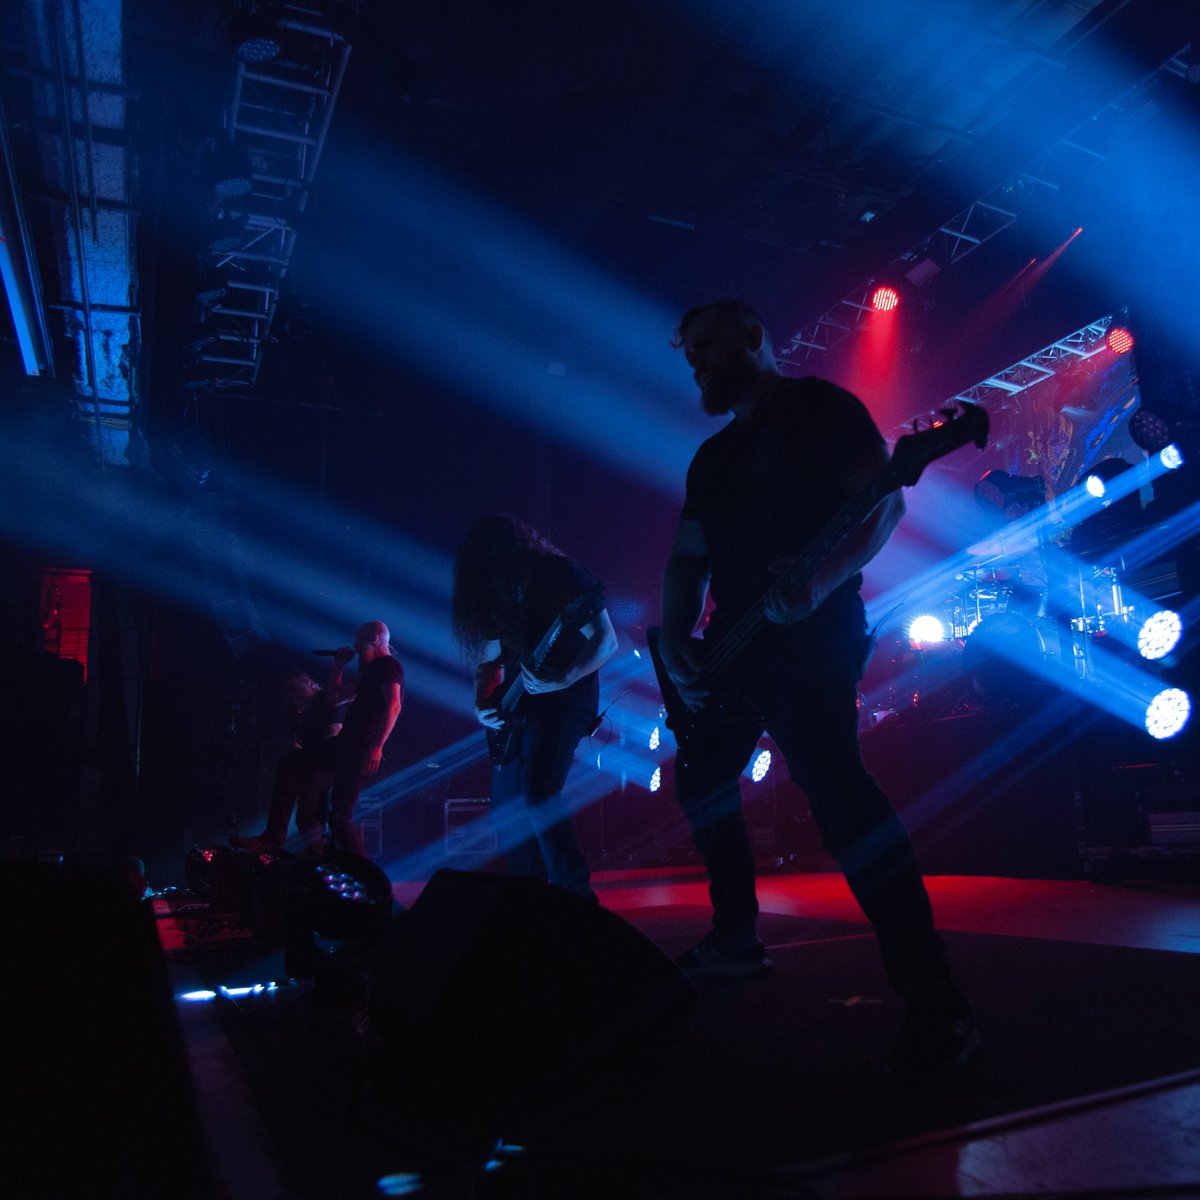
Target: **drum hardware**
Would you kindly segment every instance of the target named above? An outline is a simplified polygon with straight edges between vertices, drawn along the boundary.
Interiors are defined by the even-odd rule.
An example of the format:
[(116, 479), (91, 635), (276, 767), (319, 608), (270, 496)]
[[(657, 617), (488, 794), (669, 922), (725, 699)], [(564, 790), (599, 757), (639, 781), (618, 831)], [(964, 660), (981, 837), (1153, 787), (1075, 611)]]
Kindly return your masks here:
[(1027, 616), (1013, 611), (986, 616), (971, 633), (963, 647), (963, 668), (976, 692), (984, 702), (1015, 704), (1037, 700), (1085, 677), (1090, 669), (1085, 641), (1077, 635), (1074, 623), (1062, 625), (1047, 617)]

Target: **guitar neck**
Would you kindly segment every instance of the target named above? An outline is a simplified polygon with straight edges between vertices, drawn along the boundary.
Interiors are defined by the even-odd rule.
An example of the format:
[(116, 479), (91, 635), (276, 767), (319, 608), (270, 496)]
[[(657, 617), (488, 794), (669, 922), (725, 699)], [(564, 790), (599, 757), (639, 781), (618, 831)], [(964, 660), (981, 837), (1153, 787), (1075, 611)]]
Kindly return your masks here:
[[(861, 527), (885, 497), (905, 486), (911, 487), (918, 481), (927, 465), (971, 441), (981, 450), (985, 447), (989, 426), (986, 412), (976, 405), (961, 400), (956, 411), (953, 407), (941, 409), (941, 418), (922, 431), (913, 423), (913, 432), (899, 439), (887, 464), (882, 467), (865, 488), (842, 506), (780, 576), (775, 586), (784, 590), (793, 589), (814, 576), (819, 567)], [(727, 668), (767, 621), (765, 595), (759, 598), (706, 655), (705, 676), (713, 679)]]
[[(551, 625), (529, 656), (530, 667), (536, 672), (542, 665), (550, 651), (561, 636), (564, 626), (563, 620), (560, 614)], [(508, 683), (498, 706), (501, 718), (510, 719), (525, 693), (523, 674), (518, 673)]]

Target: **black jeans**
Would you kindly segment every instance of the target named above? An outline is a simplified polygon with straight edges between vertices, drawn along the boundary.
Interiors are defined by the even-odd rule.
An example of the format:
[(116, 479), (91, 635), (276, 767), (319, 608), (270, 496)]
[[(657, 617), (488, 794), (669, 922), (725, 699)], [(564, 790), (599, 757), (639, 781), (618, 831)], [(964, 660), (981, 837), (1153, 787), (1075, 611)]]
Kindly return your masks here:
[(319, 743), (306, 747), (296, 748), (283, 754), (277, 762), (274, 785), (264, 837), (268, 841), (282, 846), (286, 840), (292, 817), (310, 774), (320, 774), (321, 757), (318, 751)]
[(852, 891), (877, 934), (889, 981), (902, 992), (911, 980), (944, 971), (944, 954), (907, 831), (861, 759), (857, 730), (857, 686), (866, 644), (865, 631), (847, 627), (846, 621), (822, 620), (820, 614), (806, 623), (787, 627), (770, 626), (757, 637), (733, 669), (733, 683), (754, 702), (755, 715), (704, 724), (680, 749), (676, 762), (676, 791), (708, 870), (716, 931), (736, 943), (753, 937), (758, 910), (752, 850), (742, 811), (739, 778), (765, 729), (785, 757), (792, 780), (806, 793), (823, 844), (840, 865)]
[(594, 709), (577, 707), (564, 709), (544, 708), (530, 714), (521, 733), (519, 751), (509, 764), (493, 767), (491, 785), (492, 814), (511, 873), (544, 879), (591, 900), (596, 898), (590, 886), (590, 871), (578, 842), (572, 818), (566, 810), (563, 792), (576, 747), (589, 730), (595, 716)]
[(366, 781), (365, 770), (370, 751), (339, 734), (317, 744), (310, 753), (306, 751), (298, 773), (299, 789), (296, 817), (297, 827), (304, 841), (306, 853), (315, 857), (321, 854), (322, 833), (318, 802), (323, 779), (331, 779), (330, 822), (333, 839), (337, 847), (359, 855), (364, 855), (364, 842), (361, 828), (353, 819), (354, 810), (360, 793)]

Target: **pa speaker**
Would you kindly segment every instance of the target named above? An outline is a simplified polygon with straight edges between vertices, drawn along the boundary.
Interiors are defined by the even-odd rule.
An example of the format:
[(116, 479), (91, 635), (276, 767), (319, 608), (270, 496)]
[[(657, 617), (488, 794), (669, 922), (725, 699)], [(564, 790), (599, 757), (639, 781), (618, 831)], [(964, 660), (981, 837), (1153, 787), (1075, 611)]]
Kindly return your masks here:
[(213, 1193), (183, 1042), (151, 907), (118, 875), (70, 863), (25, 862), (0, 865), (0, 950), (6, 970), (4, 1090), (10, 1102), (5, 1117), (5, 1194), (16, 1196), (89, 1196), (147, 1200), (168, 1195), (179, 1200), (199, 1200)]
[(404, 1079), (419, 1080), (423, 1095), (454, 1105), (485, 1106), (536, 1095), (543, 1099), (595, 1078), (598, 1070), (653, 1053), (682, 1027), (696, 1002), (696, 990), (667, 955), (620, 917), (553, 885), (529, 878), (445, 869), (434, 874), (410, 910), (395, 917), (371, 968), (371, 1021), (389, 1059)]

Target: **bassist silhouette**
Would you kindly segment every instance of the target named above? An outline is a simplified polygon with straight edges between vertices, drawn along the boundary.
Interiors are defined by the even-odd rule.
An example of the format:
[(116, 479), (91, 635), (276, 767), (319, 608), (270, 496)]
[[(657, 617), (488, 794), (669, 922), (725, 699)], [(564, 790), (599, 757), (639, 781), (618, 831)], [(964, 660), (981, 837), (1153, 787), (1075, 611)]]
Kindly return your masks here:
[[(687, 473), (685, 506), (664, 573), (661, 632), (653, 646), (677, 741), (675, 789), (709, 874), (714, 927), (706, 937), (677, 961), (691, 974), (756, 975), (770, 966), (758, 934), (754, 860), (741, 805), (739, 777), (765, 730), (773, 738), (809, 802), (817, 828), (876, 933), (889, 980), (908, 1010), (888, 1063), (895, 1072), (917, 1072), (961, 1065), (979, 1044), (973, 1012), (950, 972), (907, 832), (861, 759), (857, 738), (857, 684), (869, 646), (859, 573), (888, 540), (905, 510), (898, 488), (878, 486), (890, 466), (886, 445), (864, 405), (855, 396), (821, 379), (785, 379), (779, 372), (764, 321), (750, 305), (730, 298), (685, 312), (675, 337), (693, 371), (705, 412), (734, 418), (700, 446)], [(711, 595), (715, 607), (703, 641), (693, 637)], [(970, 441), (986, 437), (984, 414), (978, 414)]]
[(486, 730), (493, 764), (490, 791), (492, 814), (511, 873), (542, 878), (592, 900), (590, 875), (563, 792), (577, 745), (595, 726), (599, 696), (599, 669), (616, 650), (617, 640), (603, 600), (603, 588), (582, 566), (562, 553), (530, 526), (509, 515), (484, 515), (473, 523), (459, 547), (454, 566), (453, 621), (456, 636), (475, 673), (475, 713)]

